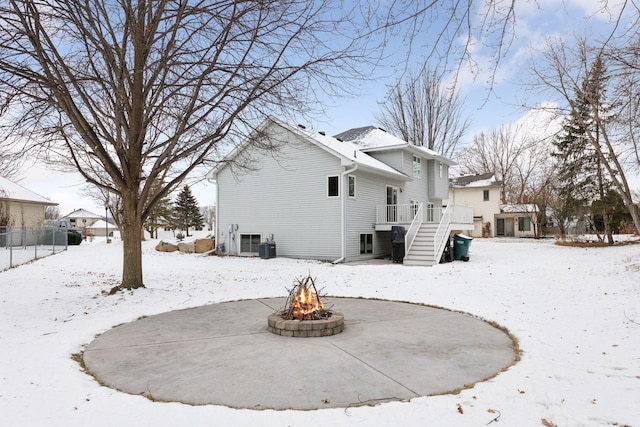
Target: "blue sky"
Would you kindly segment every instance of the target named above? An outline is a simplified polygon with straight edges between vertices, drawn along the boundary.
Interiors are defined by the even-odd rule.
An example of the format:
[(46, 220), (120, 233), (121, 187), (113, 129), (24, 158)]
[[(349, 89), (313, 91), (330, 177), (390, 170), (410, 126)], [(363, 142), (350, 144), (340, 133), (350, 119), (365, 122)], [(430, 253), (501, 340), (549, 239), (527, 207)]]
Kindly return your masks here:
[[(524, 0), (516, 2), (516, 33), (509, 50), (496, 72), (493, 86), (490, 91), (492, 50), (477, 42), (470, 48), (477, 65), (474, 72), (470, 71), (470, 64), (464, 64), (458, 82), (461, 93), (466, 99), (466, 112), (473, 119), (469, 140), (476, 131), (495, 128), (505, 123), (513, 122), (528, 111), (528, 107), (546, 101), (544, 95), (527, 91), (526, 66), (531, 57), (531, 46), (539, 49), (547, 37), (563, 36), (569, 38), (576, 36), (588, 35), (595, 38), (602, 34), (607, 34), (611, 27), (609, 14), (602, 10), (602, 2), (598, 0), (543, 0), (531, 1)], [(376, 125), (375, 114), (379, 112), (379, 103), (383, 102), (389, 85), (394, 83), (404, 67), (403, 63), (380, 68), (370, 80), (359, 83), (360, 96), (333, 100), (335, 106), (330, 106), (328, 100), (326, 116), (308, 124), (314, 128), (334, 135), (351, 127)], [(425, 41), (418, 44), (412, 57), (413, 65), (409, 64), (409, 69), (418, 67), (424, 62), (419, 52), (429, 50), (429, 39), (425, 36)], [(401, 62), (405, 57), (399, 46), (394, 58)]]
[[(466, 99), (465, 108), (472, 121), (470, 130), (463, 142), (470, 141), (474, 133), (496, 128), (503, 124), (515, 122), (527, 112), (529, 107), (547, 100), (542, 94), (527, 90), (527, 64), (531, 57), (531, 45), (540, 49), (546, 37), (561, 36), (571, 39), (575, 36), (589, 35), (594, 38), (607, 33), (612, 27), (609, 14), (602, 10), (602, 2), (598, 0), (521, 0), (516, 2), (516, 34), (507, 54), (502, 60), (496, 72), (491, 92), (488, 84), (491, 74), (492, 49), (475, 42), (471, 47), (472, 56), (476, 63), (475, 72), (469, 72), (468, 64), (463, 64), (463, 71), (458, 78), (458, 86)], [(427, 51), (433, 34), (420, 34), (407, 63), (407, 54), (399, 44), (391, 47), (393, 53), (386, 62), (386, 66), (350, 86), (356, 96), (326, 98), (323, 106), (325, 113), (310, 120), (301, 118), (299, 122), (317, 130), (323, 130), (332, 135), (354, 127), (376, 125), (375, 116), (380, 110), (378, 103), (383, 101), (389, 85), (394, 83), (402, 70), (418, 67), (424, 60), (423, 52)], [(29, 169), (20, 183), (35, 192), (58, 202), (62, 216), (76, 208), (82, 208), (98, 213), (105, 211), (102, 205), (82, 196), (83, 182), (76, 173), (63, 174), (53, 173), (35, 165)], [(192, 187), (194, 194), (201, 205), (214, 204), (214, 198), (211, 186), (201, 183)], [(610, 7), (614, 13), (616, 1), (611, 3)]]

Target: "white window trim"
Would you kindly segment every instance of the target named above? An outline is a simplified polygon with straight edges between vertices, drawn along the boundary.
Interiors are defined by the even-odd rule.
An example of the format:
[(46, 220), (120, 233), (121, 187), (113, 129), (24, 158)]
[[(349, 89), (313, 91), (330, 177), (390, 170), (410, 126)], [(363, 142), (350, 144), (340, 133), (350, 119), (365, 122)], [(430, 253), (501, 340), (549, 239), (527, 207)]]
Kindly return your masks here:
[(365, 238), (365, 249), (363, 253), (361, 248), (360, 251), (361, 249), (360, 255), (371, 255), (374, 253), (375, 249), (375, 234), (373, 233), (360, 233), (360, 244), (362, 244), (362, 236), (366, 236), (371, 236), (371, 252), (367, 252), (366, 241), (366, 237)]
[[(349, 198), (356, 198), (357, 192), (357, 180), (355, 175), (348, 175), (347, 184), (347, 193)], [(353, 180), (353, 195), (350, 194), (350, 182), (352, 178)]]
[[(421, 179), (422, 173), (422, 161), (421, 157), (414, 155), (412, 157), (412, 175), (414, 178)], [(416, 164), (419, 166), (416, 171)]]
[[(260, 252), (259, 251), (258, 247), (254, 248), (257, 250), (253, 251), (249, 251), (249, 252), (242, 251), (242, 237), (245, 236), (258, 236), (260, 237), (259, 241), (262, 242), (262, 234), (260, 233), (239, 233), (238, 235), (239, 245), (238, 249), (238, 253), (244, 255), (258, 254)], [(251, 240), (251, 237), (248, 238)]]

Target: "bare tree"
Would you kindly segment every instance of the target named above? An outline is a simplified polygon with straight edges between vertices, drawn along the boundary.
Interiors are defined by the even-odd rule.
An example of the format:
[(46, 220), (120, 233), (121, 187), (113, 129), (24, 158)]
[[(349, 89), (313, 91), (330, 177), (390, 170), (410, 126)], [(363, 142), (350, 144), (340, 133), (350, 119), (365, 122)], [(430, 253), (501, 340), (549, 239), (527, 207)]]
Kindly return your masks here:
[(24, 162), (24, 158), (16, 148), (15, 143), (10, 137), (2, 137), (0, 134), (0, 177), (11, 180), (15, 180), (19, 176), (21, 168)]
[[(192, 170), (218, 151), (224, 138), (245, 133), (267, 114), (308, 111), (320, 86), (334, 95), (349, 88), (336, 84), (347, 76), (365, 78), (367, 69), (383, 56), (382, 46), (393, 36), (405, 37), (410, 51), (428, 30), (435, 36), (426, 56), (441, 55), (459, 58), (459, 65), (470, 58), (470, 41), (480, 39), (495, 49), (496, 65), (505, 52), (515, 18), (513, 4), (505, 7), (497, 0), (482, 3), (486, 19), (475, 20), (474, 0), (421, 3), (407, 0), (377, 3), (355, 2), (349, 7), (337, 0), (228, 1), (146, 0), (125, 3), (114, 0), (8, 0), (0, 4), (0, 114), (10, 112), (14, 122), (2, 132), (27, 137), (41, 158), (73, 165), (89, 183), (97, 187), (118, 204), (116, 213), (123, 236), (123, 274), (121, 288), (143, 287), (141, 248), (142, 223), (156, 204), (173, 190)], [(151, 187), (154, 181), (167, 182), (157, 192)], [(439, 9), (446, 11), (448, 19), (440, 20)]]
[[(464, 0), (429, 1), (397, 0), (390, 2), (320, 0), (238, 1), (140, 0), (132, 3), (113, 0), (8, 0), (0, 4), (0, 114), (10, 112), (15, 122), (3, 132), (29, 137), (41, 158), (73, 165), (87, 181), (117, 200), (124, 247), (123, 288), (143, 287), (140, 239), (143, 221), (155, 204), (178, 186), (193, 169), (221, 150), (221, 140), (247, 133), (265, 114), (302, 115), (320, 98), (317, 92), (321, 87), (334, 95), (349, 92), (349, 85), (337, 85), (345, 76), (366, 79), (375, 63), (385, 57), (392, 38), (401, 43), (409, 60), (415, 51), (423, 58), (442, 58), (447, 69), (458, 71), (464, 66), (478, 74), (472, 47), (480, 43), (490, 51), (490, 83), (514, 36), (515, 2)], [(167, 184), (155, 193), (149, 183), (158, 179)]]
[[(593, 64), (602, 59), (606, 46), (592, 47), (584, 39), (580, 39), (573, 48), (562, 40), (550, 41), (544, 53), (544, 61), (537, 61), (530, 66), (543, 88), (557, 96), (560, 103), (559, 114), (569, 115), (578, 121), (586, 139), (594, 151), (602, 170), (611, 181), (613, 186), (622, 198), (629, 211), (636, 229), (640, 231), (640, 218), (633, 200), (633, 195), (626, 176), (627, 171), (624, 165), (625, 158), (629, 153), (625, 130), (630, 124), (620, 122), (619, 105), (628, 105), (623, 92), (618, 91), (605, 106), (597, 96), (582, 89), (583, 82), (589, 78)], [(580, 113), (577, 99), (590, 105), (590, 114), (586, 117)], [(615, 85), (616, 73), (612, 73), (608, 84)]]
[(214, 230), (215, 222), (215, 217), (216, 207), (212, 205), (208, 205), (210, 206), (205, 206), (201, 207), (201, 213), (204, 219), (205, 224), (207, 225), (209, 231), (213, 231)]
[(45, 219), (58, 219), (61, 217), (60, 213), (59, 206), (46, 206), (45, 209)]
[[(352, 13), (348, 10), (341, 19), (327, 20), (327, 1), (240, 2), (199, 2), (162, 0), (130, 2), (102, 0), (52, 2), (29, 0), (13, 0), (0, 4), (0, 90), (5, 101), (3, 112), (11, 111), (15, 119), (8, 131), (30, 137), (32, 148), (40, 149), (41, 156), (73, 165), (87, 181), (116, 201), (124, 248), (122, 288), (143, 287), (141, 252), (142, 223), (153, 207), (211, 154), (225, 137), (245, 131), (268, 113), (293, 109), (303, 112), (307, 104), (299, 95), (306, 92), (311, 82), (325, 82), (325, 87), (333, 87), (362, 60), (366, 60), (366, 39), (341, 34)], [(167, 182), (156, 190), (152, 183)]]
[(426, 147), (448, 157), (452, 157), (456, 151), (458, 144), (468, 129), (470, 124), (469, 118), (463, 115), (464, 100), (455, 86), (455, 80), (447, 87), (442, 76), (435, 70), (426, 70), (415, 76), (409, 76), (404, 83), (399, 82), (381, 104), (381, 111), (376, 117), (378, 123), (392, 133), (413, 144)]
[(460, 154), (459, 163), (464, 173), (475, 174), (480, 174), (493, 171), (502, 182), (501, 197), (501, 203), (520, 203), (524, 191), (523, 184), (520, 178), (524, 171), (518, 169), (518, 162), (529, 147), (529, 143), (520, 140), (518, 125), (503, 125), (498, 129), (494, 129), (488, 133), (484, 132), (474, 135), (472, 143)]

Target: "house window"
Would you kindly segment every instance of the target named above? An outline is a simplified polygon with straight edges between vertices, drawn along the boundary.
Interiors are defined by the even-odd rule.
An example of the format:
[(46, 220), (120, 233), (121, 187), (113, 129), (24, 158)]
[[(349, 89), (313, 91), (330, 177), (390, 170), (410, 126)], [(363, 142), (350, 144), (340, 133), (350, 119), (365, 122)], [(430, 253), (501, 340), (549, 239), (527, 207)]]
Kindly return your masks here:
[(485, 201), (489, 201), (489, 190), (483, 190), (483, 200)]
[(519, 217), (518, 220), (518, 230), (521, 231), (530, 231), (531, 229), (531, 222), (529, 217)]
[(339, 176), (329, 176), (327, 180), (327, 193), (328, 197), (338, 197), (339, 195)]
[(240, 248), (242, 253), (258, 253), (259, 249), (259, 245), (261, 241), (261, 235), (257, 234), (240, 234)]
[(356, 195), (356, 177), (352, 175), (348, 175), (348, 196), (351, 197), (355, 197)]
[(413, 177), (417, 178), (421, 178), (421, 158), (417, 156), (413, 156)]
[(372, 254), (373, 252), (373, 234), (360, 234), (360, 254)]

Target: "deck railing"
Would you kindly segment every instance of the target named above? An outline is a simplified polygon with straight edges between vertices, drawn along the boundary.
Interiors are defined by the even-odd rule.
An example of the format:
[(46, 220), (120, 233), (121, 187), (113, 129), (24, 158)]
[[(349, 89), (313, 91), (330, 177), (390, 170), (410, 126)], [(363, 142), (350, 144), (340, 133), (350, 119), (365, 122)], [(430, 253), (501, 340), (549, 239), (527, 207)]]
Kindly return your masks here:
[(418, 210), (419, 206), (418, 204), (397, 204), (393, 205), (377, 205), (376, 210), (376, 224), (408, 224), (412, 222)]
[(423, 212), (423, 204), (420, 204), (413, 220), (405, 235), (405, 255), (409, 253), (409, 251), (420, 228), (423, 222), (424, 217)]
[[(411, 224), (420, 210), (421, 216), (421, 222), (434, 223), (440, 223), (443, 217), (445, 208), (435, 207), (430, 203), (421, 209), (422, 204), (397, 204), (395, 205), (377, 205), (376, 210), (376, 224), (389, 224), (393, 225), (400, 224)], [(451, 223), (458, 224), (473, 224), (473, 208), (465, 206), (451, 205), (446, 209)]]

